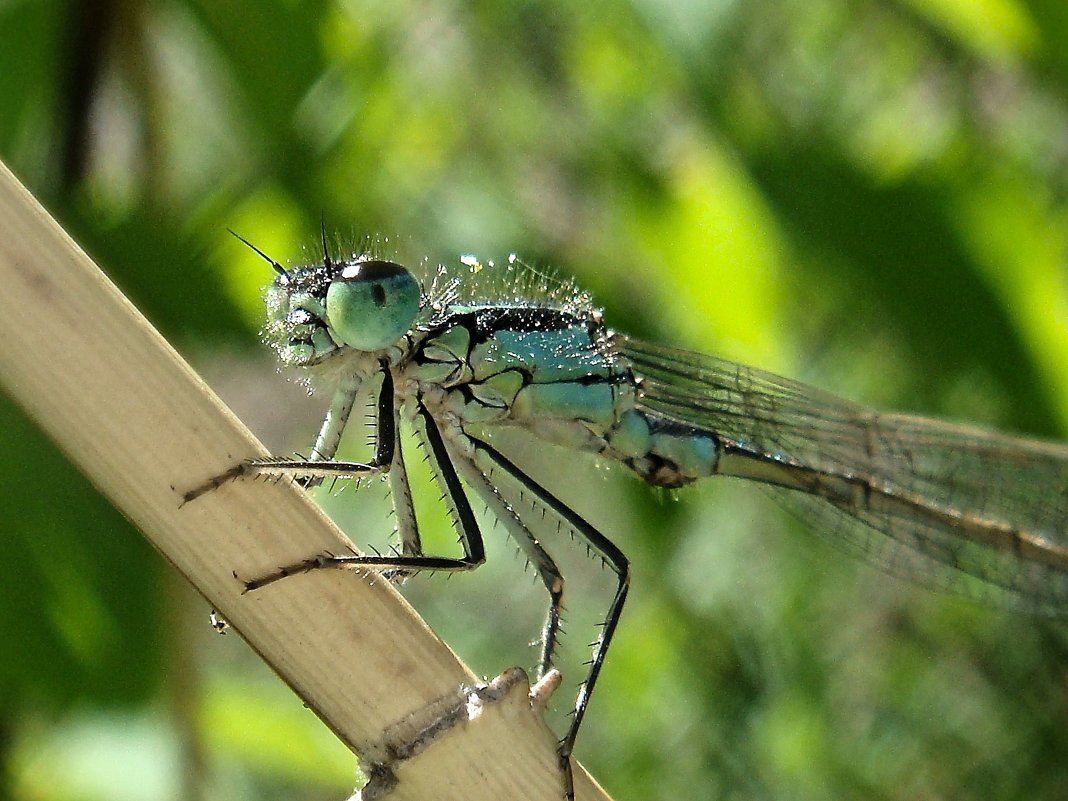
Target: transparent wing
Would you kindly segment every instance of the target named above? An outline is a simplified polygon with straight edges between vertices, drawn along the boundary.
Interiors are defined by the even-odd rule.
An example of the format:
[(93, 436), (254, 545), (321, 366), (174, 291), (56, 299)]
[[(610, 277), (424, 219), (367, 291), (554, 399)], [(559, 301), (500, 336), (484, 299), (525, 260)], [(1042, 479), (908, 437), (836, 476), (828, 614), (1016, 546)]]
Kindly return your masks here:
[[(891, 572), (933, 587), (1011, 602), (1045, 614), (1068, 615), (1068, 452), (1068, 448), (912, 416), (876, 412), (799, 383), (721, 359), (616, 336), (616, 346), (642, 381), (642, 411), (713, 433), (748, 457), (798, 479), (769, 489), (818, 534), (838, 546)], [(761, 478), (759, 469), (748, 477)]]

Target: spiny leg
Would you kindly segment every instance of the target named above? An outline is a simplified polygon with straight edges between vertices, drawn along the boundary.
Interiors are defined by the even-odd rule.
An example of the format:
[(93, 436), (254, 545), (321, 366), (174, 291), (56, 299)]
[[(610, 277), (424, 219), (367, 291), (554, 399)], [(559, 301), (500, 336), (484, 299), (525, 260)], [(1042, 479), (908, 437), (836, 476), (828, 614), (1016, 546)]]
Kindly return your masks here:
[[(317, 462), (332, 462), (340, 444), (343, 432), (349, 421), (356, 397), (364, 380), (359, 377), (352, 377), (342, 382), (335, 394), (320, 429), (308, 461)], [(392, 374), (387, 361), (383, 359), (379, 362), (382, 384), (377, 394), (376, 437), (371, 464), (388, 470), (392, 464), (397, 435), (397, 412)], [(323, 477), (306, 476), (298, 481), (305, 489), (322, 484)]]
[[(351, 415), (355, 400), (362, 383), (357, 377), (343, 382), (338, 388), (327, 411), (309, 457), (309, 461), (331, 461), (336, 454), (345, 428)], [(307, 488), (320, 484), (322, 480), (309, 477), (300, 480), (301, 485)], [(392, 403), (392, 392), (389, 397)], [(380, 397), (384, 394), (380, 392)]]
[[(405, 555), (359, 554), (343, 555), (323, 554), (283, 567), (272, 573), (246, 583), (246, 590), (254, 590), (289, 576), (324, 568), (358, 570), (415, 572), (420, 570), (457, 572), (474, 569), (485, 562), (485, 552), (482, 537), (473, 512), (434, 420), (428, 410), (420, 402), (416, 408), (421, 432), (426, 442), (433, 464), (435, 478), (441, 486), (452, 513), (453, 520), (464, 553), (462, 557), (447, 557), (419, 554)], [(329, 476), (334, 462), (304, 463), (310, 467), (312, 477)], [(410, 521), (415, 524), (414, 515)]]
[(599, 637), (595, 645), (588, 673), (579, 690), (571, 723), (560, 745), (559, 752), (565, 777), (565, 791), (568, 799), (575, 798), (570, 758), (591, 695), (602, 668), (610, 644), (619, 620), (629, 587), (630, 569), (628, 559), (613, 543), (489, 444), (474, 437), (469, 437), (477, 452), (498, 468), (512, 476), (524, 489), (532, 493), (544, 505), (565, 522), (602, 556), (608, 566), (616, 573), (618, 580), (616, 591), (610, 605)]
[(286, 477), (299, 481), (303, 479), (321, 479), (330, 477), (348, 479), (358, 479), (383, 473), (389, 469), (389, 465), (382, 465), (343, 461), (318, 461), (310, 459), (293, 459), (269, 457), (242, 462), (183, 495), (183, 503), (189, 502), (220, 487), (224, 484), (241, 478), (262, 476), (282, 478)]
[(552, 667), (562, 617), (564, 580), (554, 561), (523, 522), (513, 508), (487, 478), (481, 466), (464, 458), (458, 458), (456, 462), (463, 477), (488, 505), (493, 513), (505, 526), (528, 560), (532, 564), (550, 596), (549, 605), (540, 641), (541, 647), (536, 678), (540, 680)]
[[(397, 530), (400, 538), (402, 554), (409, 556), (421, 555), (423, 552), (406, 465), (404, 460), (399, 431), (395, 428), (394, 433), (395, 441), (393, 462), (389, 475), (389, 485), (394, 511), (397, 518)], [(395, 407), (394, 414), (399, 415), (400, 409)]]
[(293, 460), (272, 458), (263, 460), (251, 460), (245, 463), (244, 475), (290, 475), (298, 479), (305, 486), (313, 486), (328, 477), (357, 479), (389, 471), (393, 464), (397, 441), (396, 408), (393, 379), (387, 361), (381, 360), (382, 385), (379, 390), (375, 450), (370, 464), (339, 461), (332, 459), (339, 445), (342, 431), (349, 418), (359, 383), (348, 382), (339, 390), (325, 418), (313, 452), (307, 460)]
[(312, 452), (307, 459), (266, 458), (245, 461), (214, 477), (183, 495), (184, 504), (233, 480), (249, 476), (265, 476), (290, 477), (305, 487), (314, 486), (327, 477), (356, 479), (389, 470), (396, 440), (396, 417), (392, 376), (387, 362), (383, 359), (380, 363), (383, 380), (378, 395), (378, 415), (375, 453), (370, 463), (340, 462), (332, 460), (340, 444), (342, 434), (351, 414), (353, 403), (363, 380), (355, 377), (343, 382), (336, 392), (322, 424)]

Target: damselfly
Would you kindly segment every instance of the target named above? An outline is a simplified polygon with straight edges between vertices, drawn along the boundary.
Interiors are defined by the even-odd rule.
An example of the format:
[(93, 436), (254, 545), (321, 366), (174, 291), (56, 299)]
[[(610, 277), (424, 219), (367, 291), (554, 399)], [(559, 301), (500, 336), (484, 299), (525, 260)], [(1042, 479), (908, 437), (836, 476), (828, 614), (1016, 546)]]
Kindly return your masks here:
[[(467, 492), (480, 497), (526, 555), (549, 593), (549, 608), (540, 639), (539, 675), (552, 668), (560, 627), (564, 579), (502, 483), (532, 499), (540, 512), (585, 540), (616, 574), (616, 588), (560, 750), (570, 796), (570, 754), (622, 611), (630, 580), (629, 562), (617, 546), (491, 444), (493, 430), (510, 426), (541, 440), (623, 464), (650, 485), (674, 489), (714, 475), (743, 477), (761, 483), (832, 543), (887, 570), (935, 586), (1004, 600), (1044, 615), (1068, 611), (1068, 448), (915, 417), (881, 414), (796, 382), (706, 355), (643, 342), (608, 329), (588, 296), (569, 284), (553, 284), (510, 258), (508, 265), (488, 266), (463, 258), (458, 268), (430, 270), (422, 285), (406, 267), (362, 252), (338, 261), (330, 256), (324, 235), (322, 263), (287, 269), (246, 242), (279, 273), (268, 291), (265, 336), (283, 364), (324, 376), (337, 387), (309, 459), (254, 459), (188, 493), (188, 500), (233, 478), (252, 476), (292, 477), (307, 486), (331, 478), (358, 479), (385, 474), (392, 494), (401, 546), (399, 554), (317, 555), (247, 583), (252, 590), (293, 574), (327, 567), (377, 571), (394, 578), (418, 571), (467, 571), (484, 562), (483, 540)], [(411, 423), (423, 441), (459, 536), (464, 555), (454, 558), (423, 553), (399, 432), (402, 421)], [(358, 393), (369, 387), (378, 394), (374, 456), (367, 464), (334, 459)]]

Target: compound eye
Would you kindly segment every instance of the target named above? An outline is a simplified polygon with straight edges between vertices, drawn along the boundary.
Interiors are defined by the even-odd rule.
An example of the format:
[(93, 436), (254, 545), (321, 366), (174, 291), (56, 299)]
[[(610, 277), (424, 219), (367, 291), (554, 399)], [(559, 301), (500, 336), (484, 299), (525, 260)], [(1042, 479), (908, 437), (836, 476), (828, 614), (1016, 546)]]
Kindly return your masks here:
[(329, 285), (326, 297), (326, 321), (339, 340), (355, 350), (370, 352), (385, 348), (393, 344), (411, 328), (419, 309), (420, 299), (419, 285), (409, 271), (399, 264), (386, 261), (370, 260), (346, 264)]

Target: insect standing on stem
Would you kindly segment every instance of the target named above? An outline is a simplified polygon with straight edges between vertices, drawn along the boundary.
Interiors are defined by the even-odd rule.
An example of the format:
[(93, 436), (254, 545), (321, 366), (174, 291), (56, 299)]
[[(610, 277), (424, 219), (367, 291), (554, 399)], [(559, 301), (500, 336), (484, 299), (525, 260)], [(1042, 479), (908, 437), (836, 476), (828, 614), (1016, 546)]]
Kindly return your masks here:
[[(560, 749), (567, 797), (574, 796), (569, 758), (630, 588), (630, 567), (619, 548), (490, 443), (492, 431), (506, 426), (563, 447), (623, 464), (650, 485), (674, 489), (717, 474), (758, 481), (830, 542), (889, 571), (927, 585), (1016, 605), (1037, 613), (1057, 616), (1068, 610), (1068, 448), (905, 415), (878, 413), (802, 384), (710, 356), (643, 342), (609, 330), (588, 296), (571, 285), (547, 282), (514, 259), (500, 266), (463, 258), (460, 270), (439, 268), (422, 287), (408, 268), (363, 252), (335, 261), (323, 235), (323, 262), (288, 270), (246, 241), (279, 274), (267, 292), (268, 318), (265, 337), (284, 365), (323, 375), (337, 388), (309, 458), (248, 460), (187, 494), (187, 501), (241, 476), (292, 477), (306, 486), (330, 478), (356, 479), (385, 474), (392, 494), (402, 548), (396, 554), (317, 555), (246, 583), (250, 591), (298, 573), (330, 567), (378, 572), (394, 578), (418, 571), (468, 571), (485, 561), (482, 536), (468, 497), (468, 489), (484, 501), (534, 567), (550, 598), (540, 641), (537, 677), (552, 669), (560, 627), (564, 581), (556, 564), (509, 498), (518, 491), (541, 513), (578, 536), (616, 575), (616, 587)], [(462, 557), (426, 555), (422, 547), (399, 434), (399, 422), (412, 424), (424, 444), (459, 537)], [(358, 393), (377, 381), (377, 419), (373, 457), (366, 463), (336, 460), (335, 455)]]

